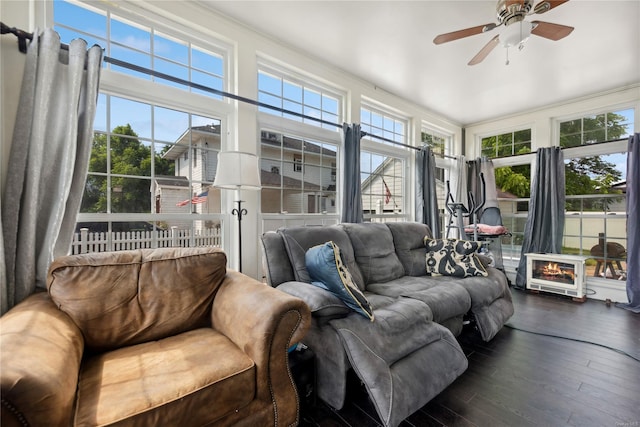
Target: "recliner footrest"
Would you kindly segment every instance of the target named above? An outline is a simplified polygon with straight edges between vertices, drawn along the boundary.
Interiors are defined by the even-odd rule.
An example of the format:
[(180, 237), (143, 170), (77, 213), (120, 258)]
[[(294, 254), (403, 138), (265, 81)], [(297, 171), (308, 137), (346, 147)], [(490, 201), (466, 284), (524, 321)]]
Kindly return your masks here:
[(381, 420), (385, 426), (395, 426), (408, 416), (420, 408), (455, 380), (467, 367), (467, 360), (462, 350), (450, 331), (444, 327), (427, 319), (424, 303), (410, 298), (401, 298), (388, 306), (374, 311), (376, 321), (370, 322), (362, 316), (354, 313), (346, 318), (332, 320), (328, 322), (337, 330), (344, 343), (351, 365), (365, 385)]

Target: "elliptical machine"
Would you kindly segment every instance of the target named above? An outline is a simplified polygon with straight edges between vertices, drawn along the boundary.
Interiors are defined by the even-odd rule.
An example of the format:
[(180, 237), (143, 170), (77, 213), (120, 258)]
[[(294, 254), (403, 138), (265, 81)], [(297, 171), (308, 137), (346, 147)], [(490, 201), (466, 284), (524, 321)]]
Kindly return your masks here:
[[(451, 229), (458, 229), (458, 235), (460, 239), (470, 239), (465, 230), (464, 219), (471, 217), (470, 223), (475, 225), (477, 222), (477, 214), (481, 211), (485, 204), (486, 195), (485, 182), (483, 173), (480, 173), (481, 185), (481, 202), (477, 205), (472, 191), (467, 192), (467, 207), (461, 202), (456, 202), (453, 198), (450, 188), (450, 182), (446, 180), (447, 192), (446, 202), (445, 206), (450, 215), (445, 237), (449, 238), (449, 233)], [(474, 227), (473, 241), (478, 239), (477, 227)]]
[[(501, 243), (501, 236), (510, 234), (507, 230), (499, 234), (491, 234), (483, 233), (481, 229), (483, 219), (487, 219), (492, 218), (491, 222), (495, 222), (493, 226), (502, 224), (499, 208), (495, 207), (490, 207), (483, 211), (486, 201), (486, 184), (483, 173), (479, 174), (481, 184), (480, 191), (480, 199), (477, 203), (473, 194), (470, 190), (467, 195), (467, 206), (460, 202), (456, 202), (451, 194), (449, 181), (446, 182), (447, 188), (446, 208), (450, 215), (445, 237), (448, 238), (451, 229), (459, 229), (458, 235), (460, 239), (471, 240), (478, 241), (482, 243), (479, 253), (489, 257), (492, 261), (490, 265), (504, 271)], [(465, 227), (464, 222), (464, 218), (470, 218), (469, 225)], [(482, 214), (479, 219), (480, 212)]]

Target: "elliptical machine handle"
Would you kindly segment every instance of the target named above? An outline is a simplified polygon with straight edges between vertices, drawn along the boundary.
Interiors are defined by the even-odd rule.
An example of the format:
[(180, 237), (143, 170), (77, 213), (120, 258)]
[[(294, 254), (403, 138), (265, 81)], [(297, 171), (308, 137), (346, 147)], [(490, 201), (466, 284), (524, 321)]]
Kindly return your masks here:
[(450, 189), (450, 181), (448, 180), (446, 181), (447, 191), (447, 196), (445, 204), (445, 208), (446, 208), (450, 215), (453, 215), (453, 210), (449, 205), (449, 199), (451, 203), (454, 203), (454, 200), (451, 194)]
[(486, 200), (486, 184), (483, 173), (481, 171), (479, 175), (480, 176), (481, 184), (481, 202), (476, 208), (474, 212), (475, 213), (477, 213), (481, 211), (485, 204)]

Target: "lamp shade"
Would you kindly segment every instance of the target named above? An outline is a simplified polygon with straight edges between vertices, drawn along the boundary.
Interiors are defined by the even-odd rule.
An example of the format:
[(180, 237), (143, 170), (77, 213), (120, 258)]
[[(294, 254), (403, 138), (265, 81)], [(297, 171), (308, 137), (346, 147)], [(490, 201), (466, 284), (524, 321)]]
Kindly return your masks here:
[(233, 189), (241, 189), (260, 190), (261, 186), (259, 162), (257, 156), (251, 153), (235, 151), (218, 152), (217, 170), (213, 186), (218, 188)]

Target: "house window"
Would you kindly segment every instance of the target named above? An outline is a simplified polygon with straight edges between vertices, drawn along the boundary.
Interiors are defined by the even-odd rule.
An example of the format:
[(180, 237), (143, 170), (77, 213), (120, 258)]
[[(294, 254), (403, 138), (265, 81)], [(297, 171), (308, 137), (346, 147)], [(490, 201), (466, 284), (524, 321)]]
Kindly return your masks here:
[(481, 141), (481, 148), (482, 156), (493, 158), (507, 157), (531, 152), (531, 129), (523, 129), (515, 131), (484, 137)]
[(310, 116), (330, 123), (341, 124), (342, 96), (339, 92), (316, 83), (307, 78), (299, 77), (288, 71), (282, 72), (270, 66), (262, 64), (258, 72), (258, 101), (271, 106), (298, 114), (292, 114), (265, 107), (259, 107), (259, 111), (331, 130), (336, 132), (338, 127), (301, 117)]
[[(263, 213), (283, 213), (298, 214), (335, 213), (336, 186), (331, 174), (335, 169), (337, 150), (336, 144), (285, 134), (270, 132), (261, 132), (261, 151), (262, 187), (261, 200)], [(282, 175), (275, 171), (283, 171)], [(267, 137), (274, 134), (275, 138)]]
[[(89, 45), (97, 44), (105, 48), (105, 55), (188, 81), (219, 90), (224, 90), (225, 80), (225, 52), (224, 48), (210, 47), (206, 48), (183, 38), (177, 37), (170, 28), (162, 29), (130, 19), (121, 13), (110, 10), (106, 4), (102, 10), (95, 4), (89, 5), (58, 0), (54, 1), (54, 27), (65, 43), (77, 37), (85, 39)], [(220, 99), (220, 96), (161, 78), (109, 64), (109, 69), (140, 78)]]
[(303, 170), (302, 154), (293, 154), (293, 171), (296, 172), (302, 172)]
[[(361, 108), (361, 130), (367, 134), (369, 138), (373, 138), (381, 143), (395, 145), (383, 140), (386, 139), (399, 143), (406, 144), (406, 136), (407, 120), (391, 114), (371, 106), (366, 105)], [(385, 139), (376, 138), (374, 137), (380, 137)]]

